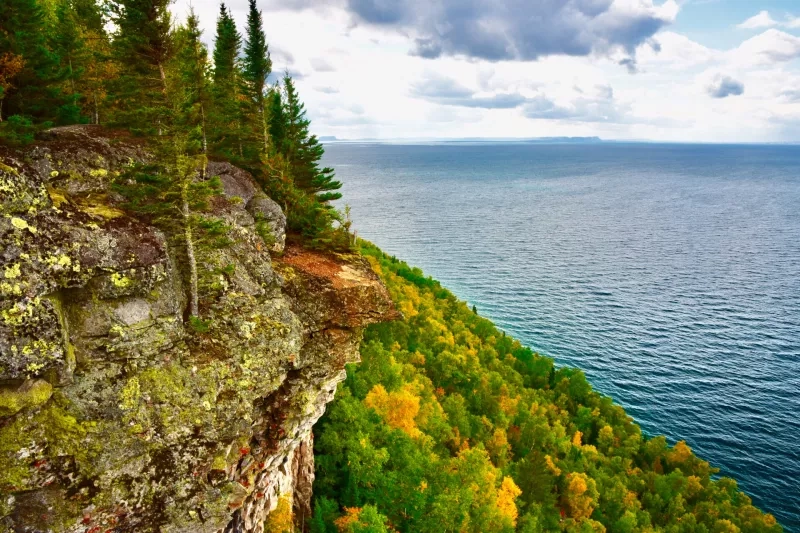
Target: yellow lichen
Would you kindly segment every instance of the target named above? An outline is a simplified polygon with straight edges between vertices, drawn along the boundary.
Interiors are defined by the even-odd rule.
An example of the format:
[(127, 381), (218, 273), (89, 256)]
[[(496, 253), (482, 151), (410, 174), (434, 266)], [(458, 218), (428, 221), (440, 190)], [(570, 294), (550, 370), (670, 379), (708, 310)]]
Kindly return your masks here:
[(1, 162), (0, 163), (0, 171), (16, 176), (18, 176), (18, 174), (17, 170)]
[(0, 390), (0, 416), (9, 416), (15, 414), (23, 409), (42, 405), (51, 397), (53, 389), (51, 385), (45, 381), (41, 380), (29, 380), (15, 390)]
[(26, 229), (29, 227), (27, 222), (23, 219), (16, 217), (12, 217), (11, 220), (11, 224), (16, 228), (22, 230)]
[(21, 276), (21, 271), (19, 262), (12, 265), (5, 267), (4, 273), (5, 279), (13, 279)]
[(62, 204), (66, 203), (67, 199), (65, 195), (60, 191), (53, 189), (48, 188), (47, 190), (50, 198), (55, 208), (60, 208)]
[(111, 278), (112, 284), (116, 287), (120, 288), (124, 288), (128, 287), (133, 283), (132, 279), (120, 274), (116, 272), (111, 274)]

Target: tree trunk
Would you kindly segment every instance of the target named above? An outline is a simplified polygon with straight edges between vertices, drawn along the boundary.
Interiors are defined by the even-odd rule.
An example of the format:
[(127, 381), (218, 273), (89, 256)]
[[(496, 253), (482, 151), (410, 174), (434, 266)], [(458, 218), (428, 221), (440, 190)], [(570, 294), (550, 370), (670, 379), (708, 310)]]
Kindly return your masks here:
[(207, 145), (206, 126), (206, 122), (204, 110), (204, 105), (201, 103), (200, 109), (201, 113), (202, 143), (203, 154), (207, 154)]
[(93, 92), (93, 108), (94, 106), (93, 115), (94, 123), (95, 125), (99, 125), (99, 116), (97, 100), (97, 96), (96, 92)]
[(189, 303), (191, 316), (199, 317), (198, 300), (198, 277), (196, 260), (192, 235), (191, 213), (190, 213), (188, 196), (189, 182), (186, 178), (181, 189), (182, 203), (182, 214), (184, 226), (184, 236), (186, 244), (186, 250), (190, 273), (190, 299)]
[(161, 62), (158, 62), (158, 65), (160, 76), (162, 83), (162, 92), (165, 96), (167, 92), (167, 85), (165, 73), (164, 68)]
[(2, 106), (3, 108), (4, 99), (0, 98), (0, 123), (4, 122), (3, 121), (3, 111)]
[(269, 150), (269, 139), (267, 121), (263, 99), (260, 106), (260, 111), (262, 118), (263, 133), (264, 145), (264, 149), (266, 155)]
[(74, 77), (74, 73), (72, 65), (71, 57), (70, 56), (68, 60), (69, 68), (70, 82), (71, 90), (74, 100), (76, 94), (75, 90)]

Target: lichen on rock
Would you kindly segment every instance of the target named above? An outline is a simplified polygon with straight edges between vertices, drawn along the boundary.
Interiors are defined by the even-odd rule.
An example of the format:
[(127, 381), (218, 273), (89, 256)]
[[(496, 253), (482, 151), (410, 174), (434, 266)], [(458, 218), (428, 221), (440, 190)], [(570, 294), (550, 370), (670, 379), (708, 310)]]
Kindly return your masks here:
[(229, 245), (204, 252), (197, 260), (205, 276), (201, 301), (202, 327), (187, 323), (182, 255), (157, 227), (126, 212), (110, 185), (129, 165), (152, 160), (146, 146), (124, 134), (90, 126), (55, 128), (24, 152), (0, 146), (0, 531), (257, 532), (283, 496), (300, 516), (308, 518), (313, 459), (310, 431), (344, 377), (344, 363), (357, 360), (362, 327), (395, 316), (388, 293), (365, 261), (355, 256), (325, 254), (285, 245), (285, 217), (276, 203), (264, 195), (248, 173), (225, 162), (210, 162), (206, 174), (220, 176), (227, 200), (214, 203), (215, 213), (225, 224)]

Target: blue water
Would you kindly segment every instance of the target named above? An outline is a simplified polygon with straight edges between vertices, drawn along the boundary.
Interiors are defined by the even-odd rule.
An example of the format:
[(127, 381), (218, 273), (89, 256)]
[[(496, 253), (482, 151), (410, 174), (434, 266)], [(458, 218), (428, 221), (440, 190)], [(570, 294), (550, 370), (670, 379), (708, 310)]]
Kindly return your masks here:
[(505, 330), (558, 362), (583, 369), (596, 389), (615, 398), (649, 434), (666, 434), (671, 441), (685, 439), (696, 453), (738, 481), (759, 507), (774, 514), (787, 531), (800, 531), (800, 147), (621, 144), (561, 145), (459, 143), (423, 145), (327, 144), (325, 163), (335, 167), (359, 234), (433, 276)]

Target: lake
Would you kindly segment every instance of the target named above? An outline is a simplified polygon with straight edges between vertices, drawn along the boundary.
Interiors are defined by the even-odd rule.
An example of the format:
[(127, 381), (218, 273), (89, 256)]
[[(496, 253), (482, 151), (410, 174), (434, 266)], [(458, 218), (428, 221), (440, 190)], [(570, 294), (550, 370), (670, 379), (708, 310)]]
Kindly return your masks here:
[(665, 434), (671, 442), (684, 439), (698, 455), (737, 480), (758, 506), (775, 515), (787, 531), (800, 532), (800, 259), (800, 146), (752, 146), (609, 143), (583, 144), (483, 143), (378, 144), (328, 143), (324, 163), (335, 168), (359, 235), (431, 275), (507, 332), (558, 363), (581, 368), (595, 388), (625, 407), (648, 435)]

